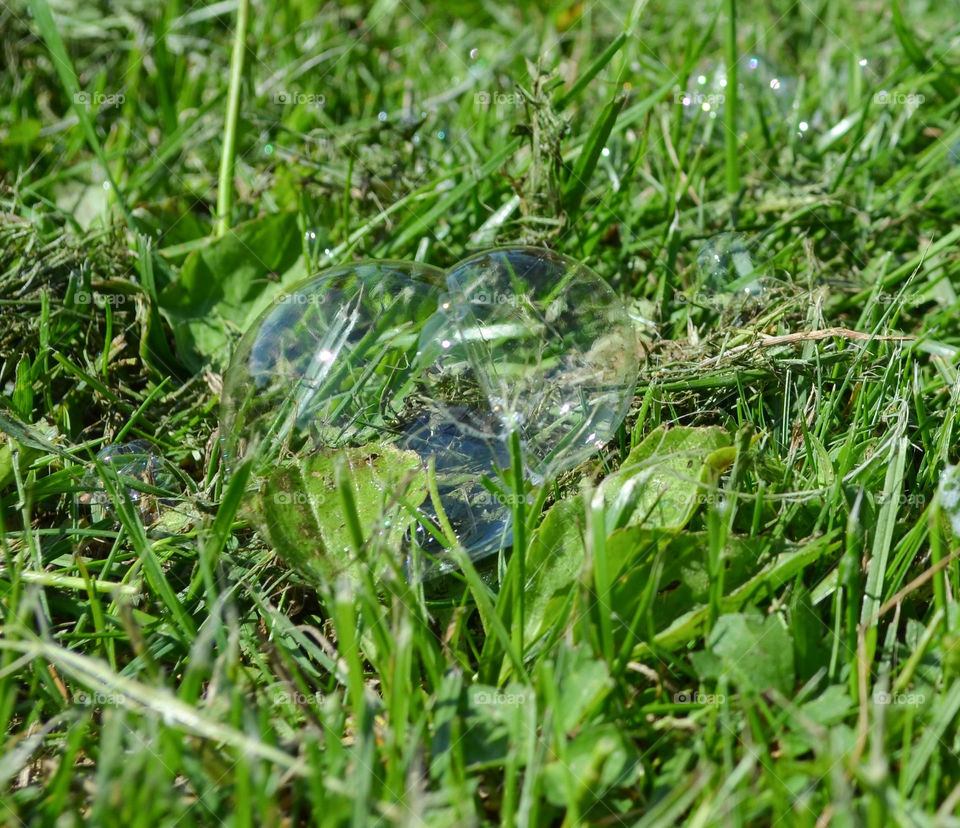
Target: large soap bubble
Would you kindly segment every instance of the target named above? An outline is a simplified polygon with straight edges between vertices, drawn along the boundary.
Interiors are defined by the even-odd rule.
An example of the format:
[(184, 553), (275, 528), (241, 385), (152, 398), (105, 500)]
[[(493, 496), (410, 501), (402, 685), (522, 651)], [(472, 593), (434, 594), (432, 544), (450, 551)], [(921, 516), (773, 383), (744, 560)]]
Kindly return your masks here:
[(228, 469), (237, 455), (254, 456), (268, 465), (278, 458), (324, 447), (363, 445), (390, 432), (416, 390), (415, 362), (421, 328), (435, 311), (443, 272), (424, 265), (398, 262), (367, 262), (329, 269), (280, 295), (242, 337), (225, 377), (222, 399), (222, 428)]
[[(424, 469), (433, 458), (438, 491), (444, 510), (460, 541), (475, 559), (500, 548), (510, 540), (509, 509), (491, 497), (480, 481), (502, 465), (488, 444), (471, 436), (468, 424), (483, 417), (483, 401), (449, 398), (441, 409), (426, 395), (416, 365), (422, 328), (436, 314), (444, 273), (424, 265), (399, 262), (366, 262), (330, 269), (280, 295), (243, 336), (224, 379), (221, 416), (225, 464), (229, 473), (242, 458), (251, 461), (258, 495), (254, 500), (254, 515), (273, 542), (282, 546), (296, 542), (313, 543), (321, 553), (322, 536), (297, 538), (294, 531), (306, 535), (299, 513), (311, 509), (326, 513), (341, 508), (334, 493), (314, 490), (325, 481), (309, 479), (329, 450), (387, 443), (420, 456)], [(444, 547), (419, 525), (413, 531), (418, 546), (435, 560)], [(436, 517), (429, 500), (420, 507), (428, 519)], [(430, 564), (418, 567), (434, 573), (444, 568)], [(401, 492), (383, 492), (385, 501)]]
[(442, 403), (459, 387), (488, 405), (488, 414), (474, 435), (494, 446), (494, 454), (505, 454), (505, 442), (512, 431), (518, 430), (532, 481), (572, 468), (593, 454), (613, 436), (623, 419), (632, 396), (639, 365), (639, 345), (636, 332), (622, 301), (600, 277), (578, 262), (543, 249), (511, 248), (480, 253), (456, 265), (447, 275), (447, 290), (437, 315), (429, 321), (422, 335), (420, 359), (433, 397)]

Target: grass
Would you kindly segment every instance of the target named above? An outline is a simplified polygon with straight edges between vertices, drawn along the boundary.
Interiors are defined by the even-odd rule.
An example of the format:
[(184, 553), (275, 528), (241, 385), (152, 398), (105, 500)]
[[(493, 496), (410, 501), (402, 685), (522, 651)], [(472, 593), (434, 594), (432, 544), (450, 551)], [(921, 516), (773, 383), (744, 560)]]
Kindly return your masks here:
[[(0, 127), (0, 726), (0, 821), (7, 825), (89, 824), (948, 825), (960, 824), (960, 613), (955, 471), (958, 424), (958, 83), (956, 15), (936, 4), (747, 3), (527, 6), (264, 3), (237, 26), (246, 3), (88, 6), (33, 0), (1, 8)], [(440, 601), (400, 575), (315, 581), (287, 565), (247, 517), (242, 473), (225, 480), (217, 430), (222, 377), (235, 339), (276, 291), (323, 266), (369, 257), (415, 260), (446, 268), (480, 246), (543, 244), (586, 263), (614, 285), (641, 324), (646, 352), (628, 421), (598, 458), (511, 505), (520, 531), (490, 574), (453, 549), (462, 566)], [(740, 234), (765, 285), (759, 299), (732, 299), (726, 262), (698, 268), (698, 251)], [(736, 65), (742, 84), (716, 119), (677, 102), (717, 65)], [(152, 445), (165, 474), (145, 481), (96, 460), (103, 446), (135, 439)], [(341, 469), (327, 501), (343, 512), (354, 554), (368, 555), (368, 514)], [(774, 64), (762, 94), (748, 84), (752, 55)], [(96, 512), (83, 501), (93, 485), (113, 506)], [(513, 480), (524, 463), (514, 444)]]

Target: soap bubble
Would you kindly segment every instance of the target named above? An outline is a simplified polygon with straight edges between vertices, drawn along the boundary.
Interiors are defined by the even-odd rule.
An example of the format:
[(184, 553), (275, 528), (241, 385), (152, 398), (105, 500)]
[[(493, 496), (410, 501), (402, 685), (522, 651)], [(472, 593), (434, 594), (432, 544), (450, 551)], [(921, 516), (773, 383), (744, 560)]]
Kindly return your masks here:
[(941, 474), (939, 485), (940, 504), (950, 523), (954, 535), (960, 538), (960, 465), (950, 465), (945, 468)]
[(363, 445), (388, 433), (416, 386), (412, 371), (421, 327), (435, 311), (442, 273), (425, 265), (375, 261), (332, 268), (278, 296), (241, 339), (225, 377), (222, 398), (222, 431), (228, 471), (238, 454), (260, 458), (267, 466), (278, 458), (324, 447)]
[(715, 294), (731, 294), (758, 299), (763, 290), (763, 280), (754, 266), (744, 235), (734, 233), (722, 233), (705, 240), (701, 245), (697, 254), (697, 262), (703, 288)]
[[(225, 464), (229, 472), (241, 457), (254, 459), (254, 476), (268, 480), (296, 458), (341, 447), (387, 442), (419, 454), (425, 465), (434, 456), (437, 487), (445, 513), (470, 557), (479, 558), (510, 542), (509, 509), (483, 501), (481, 478), (494, 475), (503, 458), (495, 457), (490, 445), (471, 436), (472, 424), (481, 420), (484, 403), (463, 393), (440, 411), (425, 393), (416, 368), (421, 331), (437, 310), (443, 273), (426, 265), (397, 262), (368, 262), (333, 268), (300, 284), (276, 299), (242, 338), (224, 380), (222, 419)], [(442, 546), (419, 526), (418, 546), (433, 558), (442, 555)], [(420, 508), (427, 518), (435, 517), (428, 501)], [(293, 506), (299, 495), (285, 493)]]
[(948, 160), (951, 166), (960, 166), (960, 137), (950, 145), (948, 152)]
[[(130, 442), (107, 445), (97, 453), (97, 463), (117, 476), (117, 480), (129, 500), (137, 506), (142, 520), (146, 523), (156, 517), (157, 497), (144, 490), (149, 488), (162, 489), (171, 493), (176, 486), (175, 477), (166, 463), (153, 449), (147, 441), (135, 440)], [(113, 504), (109, 492), (105, 487), (99, 471), (90, 471), (82, 478), (81, 487), (84, 491), (78, 498), (79, 503), (91, 507), (91, 515), (94, 520), (101, 520), (113, 510)]]
[(494, 456), (503, 456), (511, 431), (518, 431), (533, 484), (577, 465), (611, 439), (624, 417), (633, 394), (639, 363), (639, 345), (634, 327), (621, 300), (601, 278), (580, 263), (540, 248), (511, 248), (480, 253), (456, 265), (447, 275), (447, 288), (438, 313), (423, 330), (420, 358), (432, 395), (441, 404), (461, 388), (488, 406), (489, 415), (467, 426), (475, 438), (487, 441)]

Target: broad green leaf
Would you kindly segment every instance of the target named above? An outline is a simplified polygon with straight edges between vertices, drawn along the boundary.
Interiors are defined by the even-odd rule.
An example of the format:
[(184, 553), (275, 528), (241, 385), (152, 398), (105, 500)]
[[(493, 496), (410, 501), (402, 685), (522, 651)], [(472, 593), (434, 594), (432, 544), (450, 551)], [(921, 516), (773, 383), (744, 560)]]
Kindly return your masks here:
[(792, 695), (795, 680), (793, 642), (790, 634), (782, 618), (777, 615), (763, 616), (758, 612), (721, 614), (707, 639), (707, 652), (715, 658), (690, 658), (703, 680), (714, 680), (720, 677), (714, 670), (719, 663), (721, 673), (728, 676), (742, 689), (762, 692), (772, 687), (788, 696)]
[[(614, 550), (609, 554), (618, 567), (611, 577), (629, 566), (639, 556), (649, 553), (687, 523), (722, 469), (733, 461), (728, 433), (718, 427), (661, 427), (654, 431), (630, 453), (620, 470), (606, 478), (601, 486), (611, 524), (607, 526)], [(531, 642), (553, 626), (566, 603), (565, 597), (582, 570), (585, 558), (583, 534), (586, 519), (582, 498), (561, 500), (551, 508), (531, 539), (527, 563), (529, 577), (525, 594), (525, 640)], [(617, 539), (618, 531), (625, 527), (640, 527), (634, 535)]]
[[(376, 557), (384, 552), (398, 554), (403, 535), (414, 518), (397, 503), (399, 496), (414, 508), (425, 500), (427, 489), (426, 475), (419, 455), (388, 445), (369, 445), (361, 448), (349, 448), (315, 454), (281, 467), (263, 482), (255, 502), (259, 518), (279, 556), (309, 582), (316, 585), (328, 584), (341, 574), (359, 580), (360, 567), (373, 566), (379, 569), (385, 563)], [(335, 464), (338, 457), (345, 457), (348, 466), (357, 510), (370, 561), (357, 560), (353, 552), (351, 536), (335, 481)]]
[(563, 672), (558, 674), (558, 707), (552, 713), (560, 719), (564, 732), (571, 733), (588, 718), (591, 712), (613, 687), (608, 666), (604, 661), (594, 658), (586, 645), (565, 650), (566, 657), (563, 663)]
[(223, 369), (229, 359), (231, 342), (235, 335), (241, 333), (280, 292), (306, 277), (297, 213), (287, 212), (268, 215), (234, 227), (223, 236), (208, 242), (188, 256), (178, 278), (161, 292), (159, 302), (172, 327), (180, 357), (193, 370), (199, 370), (206, 362)]
[(612, 496), (630, 482), (636, 492), (632, 512), (624, 524), (621, 518), (620, 525), (640, 525), (662, 528), (682, 528), (705, 499), (710, 485), (714, 483), (723, 466), (717, 467), (723, 460), (732, 463), (734, 457), (729, 453), (730, 437), (726, 431), (718, 427), (661, 427), (655, 430), (630, 453), (619, 471), (605, 480), (603, 486), (608, 502), (612, 502)]
[(564, 807), (569, 801), (568, 787), (571, 776), (578, 788), (577, 798), (582, 808), (591, 806), (601, 799), (611, 788), (632, 785), (641, 771), (636, 748), (617, 726), (610, 722), (582, 731), (571, 741), (566, 750), (566, 767), (558, 759), (545, 765), (543, 779), (547, 801), (558, 807)]
[[(529, 574), (528, 585), (524, 599), (525, 621), (524, 641), (531, 642), (538, 636), (541, 630), (549, 628), (571, 584), (575, 583), (582, 569), (585, 557), (582, 536), (585, 520), (583, 504), (579, 496), (571, 499), (561, 500), (550, 509), (530, 541), (527, 568)], [(554, 612), (548, 613), (546, 609), (555, 595), (561, 600), (553, 605)]]

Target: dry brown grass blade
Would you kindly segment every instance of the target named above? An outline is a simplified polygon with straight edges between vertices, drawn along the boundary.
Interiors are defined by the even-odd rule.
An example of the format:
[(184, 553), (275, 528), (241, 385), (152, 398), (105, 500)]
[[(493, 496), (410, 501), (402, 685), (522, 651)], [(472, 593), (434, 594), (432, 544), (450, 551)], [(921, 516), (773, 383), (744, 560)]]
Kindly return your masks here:
[(915, 340), (915, 336), (887, 335), (879, 335), (864, 333), (841, 327), (833, 327), (814, 331), (806, 331), (776, 336), (762, 335), (762, 339), (736, 346), (722, 353), (699, 362), (698, 368), (705, 368), (716, 364), (726, 358), (734, 357), (744, 352), (760, 347), (773, 347), (832, 338), (837, 337), (850, 340), (899, 341)]

